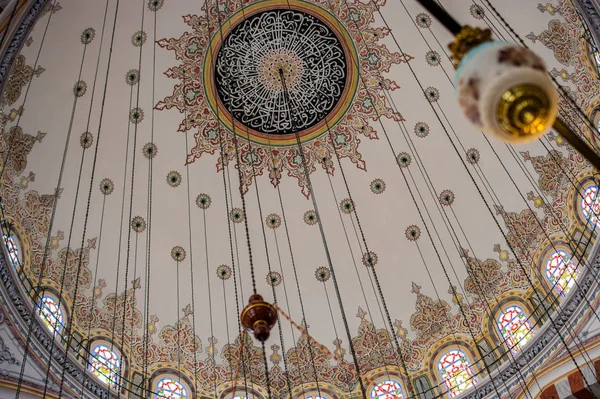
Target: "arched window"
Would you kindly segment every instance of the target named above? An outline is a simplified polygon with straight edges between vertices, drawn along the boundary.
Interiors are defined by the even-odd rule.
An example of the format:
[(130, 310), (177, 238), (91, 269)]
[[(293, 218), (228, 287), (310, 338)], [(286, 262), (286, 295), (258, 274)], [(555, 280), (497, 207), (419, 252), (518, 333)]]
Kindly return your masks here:
[(581, 211), (585, 220), (594, 228), (596, 227), (600, 227), (600, 196), (598, 192), (598, 186), (594, 185), (590, 185), (584, 190), (583, 195), (581, 201)]
[(49, 294), (45, 294), (38, 302), (38, 313), (44, 323), (53, 333), (58, 334), (61, 332), (65, 323), (64, 317), (60, 302), (57, 298)]
[(561, 295), (566, 295), (571, 288), (572, 288), (579, 273), (579, 270), (576, 263), (572, 259), (570, 255), (563, 249), (559, 249), (552, 253), (547, 260), (546, 265), (546, 276), (549, 281), (558, 292)]
[(121, 356), (113, 349), (111, 350), (110, 346), (105, 343), (99, 343), (94, 345), (90, 355), (89, 369), (98, 379), (110, 386), (116, 386), (119, 382), (119, 373), (121, 366)]
[[(592, 121), (597, 131), (600, 133), (600, 108), (598, 107), (596, 107), (592, 116)], [(599, 60), (599, 66), (600, 64), (600, 58)]]
[(9, 259), (11, 263), (16, 270), (20, 270), (21, 261), (20, 254), (20, 247), (18, 241), (14, 235), (10, 232), (8, 233), (4, 232), (3, 235), (4, 244), (8, 254)]
[(185, 385), (178, 380), (176, 380), (170, 377), (166, 377), (158, 380), (156, 387), (158, 398), (173, 399), (183, 399), (187, 398), (188, 391)]
[(443, 381), (448, 391), (450, 397), (454, 397), (463, 392), (476, 385), (477, 380), (474, 376), (473, 370), (467, 355), (462, 351), (458, 349), (453, 349), (442, 354), (438, 362), (438, 370)]
[(521, 307), (513, 305), (504, 309), (497, 319), (497, 327), (512, 353), (518, 352), (522, 347), (535, 333), (534, 327)]
[(400, 383), (394, 380), (386, 380), (378, 383), (373, 387), (370, 393), (370, 397), (373, 399), (403, 399), (404, 397), (403, 391), (402, 387)]

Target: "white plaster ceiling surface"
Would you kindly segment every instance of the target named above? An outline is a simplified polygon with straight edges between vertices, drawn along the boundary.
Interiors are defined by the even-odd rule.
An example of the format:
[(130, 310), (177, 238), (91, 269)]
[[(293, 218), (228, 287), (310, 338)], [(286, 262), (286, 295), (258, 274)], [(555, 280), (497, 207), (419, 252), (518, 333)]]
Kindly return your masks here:
[[(524, 295), (528, 288), (494, 219), (506, 233), (509, 229), (500, 210), (518, 213), (530, 206), (543, 222), (544, 212), (527, 193), (536, 192), (538, 174), (525, 154), (547, 156), (546, 148), (539, 141), (512, 149), (472, 128), (460, 112), (452, 85), (453, 68), (445, 53), (450, 36), (435, 20), (425, 29), (414, 22), (423, 9), (414, 1), (360, 2), (356, 0), (292, 2), (297, 19), (286, 20), (287, 2), (244, 2), (244, 11), (236, 2), (219, 2), (220, 15), (213, 8), (207, 21), (203, 2), (188, 0), (166, 0), (155, 13), (145, 1), (120, 1), (115, 22), (115, 2), (62, 0), (39, 20), (23, 50), (22, 75), (10, 79), (11, 101), (3, 100), (5, 115), (22, 105), (22, 117), (8, 118), (5, 133), (18, 123), (29, 143), (21, 164), (8, 167), (4, 178), (8, 212), (29, 241), (32, 279), (37, 278), (52, 208), (27, 194), (52, 195), (62, 174), (52, 230), (44, 283), (59, 292), (64, 269), (63, 295), (75, 320), (75, 328), (83, 335), (115, 337), (130, 359), (131, 370), (139, 371), (143, 357), (143, 321), (146, 306), (150, 317), (151, 371), (163, 367), (177, 369), (179, 351), (186, 366), (193, 362), (191, 332), (198, 336), (197, 359), (204, 362), (215, 353), (217, 363), (227, 365), (224, 349), (238, 337), (238, 312), (252, 292), (251, 263), (258, 292), (273, 302), (268, 267), (283, 280), (273, 288), (280, 306), (299, 325), (304, 319), (313, 338), (352, 363), (339, 298), (352, 337), (361, 336), (359, 327), (373, 322), (377, 329), (390, 330), (372, 272), (363, 262), (366, 247), (375, 254), (377, 279), (412, 376), (430, 369), (428, 350), (444, 338), (456, 338), (474, 347), (449, 285), (455, 286), (474, 321), (476, 336), (487, 315), (476, 294), (462, 291), (468, 276), (460, 248), (469, 249), (468, 257), (489, 259), (514, 278), (491, 297), (513, 290)], [(510, 0), (493, 2), (519, 35), (541, 34), (554, 19), (564, 24), (564, 15), (540, 11), (536, 2)], [(484, 20), (472, 18), (469, 1), (441, 2), (461, 22), (483, 26), (488, 22), (500, 26), (490, 13)], [(542, 40), (524, 39), (552, 68), (581, 73), (575, 62), (562, 66)], [(128, 289), (125, 340), (118, 321), (112, 333), (114, 292), (121, 296)], [(285, 319), (280, 320), (286, 352), (292, 348), (301, 334)], [(277, 71), (284, 68), (296, 118), (292, 125)], [(366, 344), (356, 339), (364, 372), (385, 364), (374, 355), (369, 363)], [(233, 208), (241, 210), (240, 175), (245, 198), (247, 224), (226, 218)], [(336, 274), (339, 299), (332, 278), (320, 283), (315, 273), (318, 267), (329, 267), (329, 260)], [(295, 128), (305, 149), (313, 197), (296, 147)], [(314, 209), (315, 198), (328, 251), (324, 247), (318, 224), (306, 223), (305, 213)], [(320, 378), (344, 392), (343, 379), (324, 367)], [(527, 266), (540, 261), (533, 256), (545, 240), (531, 238)], [(237, 278), (219, 279), (216, 271), (221, 264), (231, 269), (234, 260)], [(276, 327), (266, 346), (269, 358), (272, 344), (283, 346)], [(279, 35), (284, 28), (297, 35), (299, 42), (286, 43)], [(106, 196), (100, 191), (102, 179), (110, 179), (115, 188)], [(421, 90), (431, 87), (440, 97), (431, 104)], [(346, 214), (340, 205), (350, 194), (355, 210)], [(139, 68), (139, 83), (128, 85), (128, 71)], [(77, 98), (73, 89), (78, 79), (86, 83), (85, 93)], [(552, 139), (543, 143), (568, 156), (569, 151)], [(207, 69), (206, 55), (210, 48), (219, 67)], [(85, 151), (79, 138), (88, 130), (93, 143)], [(230, 38), (223, 46), (219, 40), (219, 19)], [(94, 39), (84, 46), (81, 33), (93, 27)], [(131, 222), (136, 215), (143, 219), (141, 232), (132, 231)], [(214, 107), (214, 84), (221, 87), (220, 108)], [(196, 204), (200, 193), (211, 198), (205, 210)], [(232, 140), (230, 109), (234, 109), (237, 141)], [(181, 247), (186, 253), (178, 263), (173, 257), (172, 248)], [(150, 161), (143, 148), (153, 142), (157, 150)], [(469, 162), (466, 151), (475, 148), (480, 161)], [(136, 32), (144, 29), (144, 45), (135, 46)], [(397, 154), (410, 153), (411, 163), (405, 167)], [(534, 222), (516, 218), (519, 224), (535, 230)], [(221, 144), (229, 158), (223, 173)], [(217, 377), (219, 385), (232, 377), (225, 372)], [(64, 266), (64, 249), (75, 251)], [(123, 300), (118, 300), (117, 320), (121, 320)], [(213, 46), (228, 47), (219, 56)], [(209, 391), (210, 384), (203, 381), (198, 388)], [(81, 272), (76, 276), (83, 242)], [(142, 111), (132, 119), (131, 110), (137, 107)], [(275, 356), (268, 363), (283, 366)], [(257, 14), (252, 24), (241, 21)], [(584, 170), (582, 160), (572, 166)], [(407, 232), (421, 232), (417, 240)], [(380, 341), (393, 345), (388, 335)], [(323, 83), (319, 93), (313, 81)], [(299, 367), (290, 356), (290, 368)], [(287, 393), (277, 386), (277, 396)]]

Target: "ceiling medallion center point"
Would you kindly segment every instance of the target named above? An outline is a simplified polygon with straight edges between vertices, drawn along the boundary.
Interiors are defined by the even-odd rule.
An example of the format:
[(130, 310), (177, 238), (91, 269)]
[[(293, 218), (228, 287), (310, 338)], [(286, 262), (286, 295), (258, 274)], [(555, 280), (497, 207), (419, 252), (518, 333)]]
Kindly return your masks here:
[(282, 74), (285, 79), (285, 85), (288, 90), (293, 89), (300, 84), (304, 75), (304, 69), (303, 62), (296, 52), (284, 49), (273, 49), (261, 57), (258, 63), (258, 70), (261, 84), (268, 90), (275, 92), (279, 94), (283, 91)]

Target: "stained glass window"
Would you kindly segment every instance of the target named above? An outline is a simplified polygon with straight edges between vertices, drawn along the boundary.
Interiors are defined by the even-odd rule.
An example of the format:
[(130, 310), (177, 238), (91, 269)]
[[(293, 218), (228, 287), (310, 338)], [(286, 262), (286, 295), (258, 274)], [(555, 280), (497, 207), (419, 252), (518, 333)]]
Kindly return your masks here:
[(5, 247), (8, 253), (9, 259), (15, 269), (20, 270), (20, 250), (19, 245), (16, 238), (11, 234), (3, 233), (3, 236)]
[(173, 378), (167, 377), (159, 380), (157, 384), (157, 390), (158, 398), (175, 399), (183, 399), (187, 398), (187, 390), (185, 386), (181, 383)]
[(567, 252), (561, 249), (559, 249), (552, 253), (549, 257), (546, 264), (546, 276), (550, 282), (559, 293), (561, 295), (566, 295), (571, 288), (572, 288), (579, 273), (577, 265), (567, 253)]
[(587, 187), (583, 193), (583, 197), (581, 200), (581, 209), (584, 217), (587, 222), (588, 220), (590, 224), (595, 227), (600, 227), (600, 196), (598, 192), (598, 186), (592, 185)]
[(121, 365), (121, 359), (119, 355), (106, 344), (101, 343), (95, 345), (92, 350), (90, 359), (89, 370), (99, 379), (108, 385), (115, 386), (119, 383), (119, 372)]
[(507, 345), (513, 353), (518, 352), (522, 347), (535, 333), (535, 331), (532, 324), (521, 307), (514, 305), (506, 308), (499, 316), (497, 322), (497, 326)]
[(370, 395), (371, 399), (400, 399), (404, 398), (404, 396), (401, 384), (399, 382), (392, 380), (386, 380), (380, 382), (372, 388)]
[(38, 313), (45, 325), (53, 332), (57, 334), (61, 332), (64, 325), (64, 318), (60, 303), (56, 298), (50, 295), (44, 295), (38, 303)]
[(442, 355), (438, 363), (438, 370), (443, 381), (448, 391), (450, 397), (454, 397), (472, 387), (477, 383), (477, 379), (474, 377), (474, 373), (468, 358), (464, 352), (458, 349), (452, 349)]

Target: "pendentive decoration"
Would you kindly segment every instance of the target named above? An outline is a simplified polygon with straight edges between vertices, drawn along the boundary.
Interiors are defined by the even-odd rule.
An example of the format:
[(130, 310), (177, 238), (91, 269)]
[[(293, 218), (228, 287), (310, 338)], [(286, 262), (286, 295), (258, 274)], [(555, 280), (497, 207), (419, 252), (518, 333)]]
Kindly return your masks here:
[(269, 338), (271, 330), (277, 321), (277, 310), (269, 303), (264, 301), (262, 296), (258, 294), (255, 294), (249, 297), (249, 303), (243, 310), (240, 317), (242, 325), (249, 331), (253, 333), (254, 337), (260, 342), (264, 342)]

